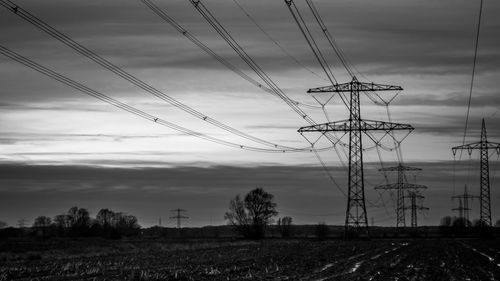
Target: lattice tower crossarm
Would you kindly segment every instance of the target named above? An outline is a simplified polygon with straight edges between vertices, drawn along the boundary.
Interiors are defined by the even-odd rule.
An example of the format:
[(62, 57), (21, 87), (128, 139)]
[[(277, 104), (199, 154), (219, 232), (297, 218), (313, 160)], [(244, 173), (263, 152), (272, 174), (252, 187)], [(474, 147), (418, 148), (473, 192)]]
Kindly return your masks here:
[(404, 191), (409, 190), (426, 189), (427, 187), (423, 185), (411, 184), (407, 182), (404, 172), (407, 171), (419, 171), (423, 169), (406, 166), (400, 164), (393, 167), (387, 167), (378, 170), (381, 171), (394, 171), (398, 172), (398, 182), (393, 184), (379, 185), (374, 188), (377, 190), (397, 190), (396, 223), (396, 227), (406, 227), (405, 214), (405, 208)]
[(361, 119), (360, 102), (360, 92), (387, 91), (401, 91), (402, 87), (370, 83), (361, 83), (354, 76), (351, 82), (324, 87), (309, 89), (307, 93), (324, 93), (328, 92), (345, 93), (350, 93), (350, 98), (348, 106), (350, 114), (348, 120), (326, 123), (303, 127), (298, 130), (299, 133), (310, 132), (320, 132), (324, 134), (331, 131), (340, 131), (349, 133), (349, 161), (348, 184), (348, 198), (345, 223), (346, 233), (349, 228), (360, 229), (362, 226), (368, 230), (368, 223), (366, 210), (364, 186), (363, 161), (362, 133), (369, 131), (386, 131), (386, 133), (395, 130), (407, 130), (412, 131), (413, 127), (409, 125), (399, 124), (395, 123)]
[(500, 154), (500, 143), (489, 142), (487, 139), (487, 133), (485, 125), (485, 121), (483, 117), (482, 122), (481, 138), (479, 142), (472, 143), (454, 147), (452, 149), (454, 156), (458, 150), (467, 150), (470, 156), (473, 150), (480, 150), (480, 224), (483, 226), (490, 227), (492, 226), (491, 215), (490, 192), (489, 169), (489, 162), (488, 151), (492, 149), (496, 150), (497, 154)]

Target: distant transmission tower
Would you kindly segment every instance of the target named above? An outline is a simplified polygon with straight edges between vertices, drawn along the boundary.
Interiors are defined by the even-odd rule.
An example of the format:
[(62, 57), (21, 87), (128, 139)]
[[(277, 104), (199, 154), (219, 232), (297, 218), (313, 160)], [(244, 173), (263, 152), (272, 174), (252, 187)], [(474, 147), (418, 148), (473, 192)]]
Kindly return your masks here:
[(303, 127), (298, 130), (299, 133), (310, 132), (320, 132), (325, 135), (328, 132), (349, 132), (349, 161), (348, 184), (348, 198), (345, 223), (345, 228), (346, 232), (351, 228), (358, 230), (362, 227), (368, 230), (368, 224), (365, 200), (364, 184), (363, 165), (362, 133), (370, 131), (385, 131), (387, 135), (392, 130), (408, 130), (411, 132), (414, 128), (410, 125), (400, 124), (389, 122), (366, 120), (361, 119), (360, 102), (360, 92), (401, 91), (402, 87), (360, 82), (354, 76), (351, 82), (340, 84), (335, 84), (324, 87), (309, 89), (307, 93), (337, 93), (342, 96), (345, 92), (350, 94), (350, 99), (347, 105), (350, 112), (349, 119), (345, 120)]
[(407, 196), (404, 197), (411, 199), (410, 200), (410, 207), (406, 207), (406, 209), (411, 209), (411, 227), (415, 229), (418, 225), (417, 211), (420, 210), (429, 210), (429, 208), (418, 205), (417, 200), (418, 198), (422, 199), (425, 197), (415, 192), (417, 191), (409, 191)]
[(465, 226), (468, 227), (470, 222), (469, 215), (469, 211), (471, 210), (469, 207), (469, 200), (472, 199), (477, 198), (481, 198), (478, 196), (468, 194), (467, 187), (465, 184), (464, 189), (464, 193), (460, 195), (452, 196), (452, 199), (457, 200), (459, 200), (459, 207), (451, 209), (454, 211), (458, 211), (459, 213), (459, 218), (461, 218), (465, 220)]
[(405, 194), (405, 190), (411, 190), (415, 191), (418, 189), (426, 189), (427, 186), (408, 183), (404, 171), (419, 171), (422, 169), (406, 166), (405, 166), (400, 163), (398, 166), (379, 169), (379, 171), (396, 171), (398, 174), (398, 182), (393, 184), (379, 185), (374, 188), (380, 190), (397, 190), (397, 199), (396, 216), (397, 220), (396, 223), (396, 227), (406, 227), (405, 218), (405, 206), (404, 202)]
[(470, 210), (469, 208), (464, 207), (463, 203), (461, 198), (458, 198), (459, 204), (460, 205), (456, 208), (452, 208), (452, 211), (458, 211), (459, 215), (459, 219), (465, 219), (464, 212)]
[(171, 212), (175, 212), (178, 213), (174, 216), (170, 217), (172, 219), (176, 219), (177, 221), (177, 228), (181, 229), (181, 220), (184, 219), (188, 219), (189, 217), (181, 215), (181, 212), (187, 212), (186, 210), (178, 208), (178, 209), (171, 210)]
[(467, 150), (470, 156), (473, 150), (480, 150), (480, 223), (482, 226), (491, 227), (492, 224), (491, 219), (490, 190), (489, 171), (489, 158), (488, 151), (491, 149), (495, 149), (500, 156), (500, 143), (495, 143), (487, 141), (487, 135), (484, 118), (483, 117), (482, 122), (481, 138), (479, 142), (472, 143), (454, 147), (452, 149), (453, 155), (455, 156), (457, 150)]

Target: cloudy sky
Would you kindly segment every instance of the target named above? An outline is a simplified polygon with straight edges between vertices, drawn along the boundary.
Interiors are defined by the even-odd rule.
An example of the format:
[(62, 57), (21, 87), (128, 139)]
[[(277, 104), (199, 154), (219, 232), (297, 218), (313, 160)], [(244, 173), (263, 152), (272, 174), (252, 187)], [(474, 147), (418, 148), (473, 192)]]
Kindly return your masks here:
[[(0, 57), (0, 219), (14, 226), (21, 217), (30, 223), (38, 215), (54, 216), (75, 205), (88, 208), (94, 216), (101, 207), (136, 214), (143, 226), (155, 225), (159, 217), (172, 226), (169, 210), (180, 207), (188, 210), (189, 225), (221, 224), (230, 198), (261, 185), (276, 196), (280, 214), (292, 216), (297, 223), (343, 223), (346, 199), (328, 177), (313, 153), (262, 153), (232, 148), (181, 133), (123, 111), (51, 79), (4, 56)], [(391, 121), (412, 124), (416, 129), (402, 144), (404, 162), (424, 170), (409, 176), (410, 181), (427, 185), (424, 204), (431, 209), (422, 214), (420, 224), (436, 224), (442, 216), (452, 214), (451, 196), (460, 192), (466, 182), (471, 192), (478, 193), (478, 154), (462, 155), (461, 161), (454, 161), (450, 147), (461, 144), (471, 77), (475, 35), (479, 13), (479, 1), (341, 0), (314, 0), (330, 32), (355, 68), (359, 80), (401, 86), (405, 88), (390, 105)], [(14, 2), (63, 33), (161, 92), (222, 123), (269, 142), (291, 147), (306, 147), (310, 144), (297, 132), (297, 128), (309, 125), (283, 101), (244, 80), (208, 55), (137, 0), (39, 1), (26, 0)], [(204, 4), (256, 62), (290, 98), (305, 104), (319, 105), (306, 91), (310, 88), (329, 85), (283, 0), (204, 0)], [(246, 146), (267, 147), (231, 134), (207, 123), (142, 90), (56, 40), (5, 8), (0, 6), (0, 45), (101, 93), (175, 124), (216, 138)], [(485, 0), (467, 142), (475, 142), (479, 138), (481, 118), (485, 118), (490, 140), (500, 142), (500, 98), (496, 83), (500, 73), (500, 2)], [(154, 2), (201, 42), (255, 80), (259, 79), (208, 24), (188, 0), (171, 0)], [(365, 141), (368, 214), (378, 224), (391, 225), (395, 223), (393, 195), (389, 192), (377, 193), (372, 186), (385, 182), (378, 153), (370, 142)], [(295, 0), (339, 82), (348, 82), (348, 77), (324, 39), (304, 1)], [(346, 189), (345, 154), (330, 150), (319, 153), (342, 190)], [(362, 117), (388, 121), (386, 108), (363, 98)], [(348, 119), (348, 113), (338, 97), (334, 97), (326, 108), (330, 120)], [(317, 123), (327, 122), (327, 118), (320, 108), (301, 107)], [(492, 188), (493, 220), (500, 219), (500, 192)], [(394, 152), (381, 150), (382, 165), (391, 166), (397, 158)], [(493, 188), (496, 183), (498, 155), (492, 154), (491, 172)], [(235, 3), (240, 5), (281, 47), (267, 37)], [(395, 175), (387, 174), (389, 180), (395, 181)]]

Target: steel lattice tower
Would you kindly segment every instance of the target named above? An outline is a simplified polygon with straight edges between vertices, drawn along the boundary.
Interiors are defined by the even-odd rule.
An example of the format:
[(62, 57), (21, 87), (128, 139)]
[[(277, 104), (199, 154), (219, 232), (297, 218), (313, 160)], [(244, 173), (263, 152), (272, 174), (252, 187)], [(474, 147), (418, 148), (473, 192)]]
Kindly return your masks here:
[(462, 150), (466, 149), (471, 156), (472, 151), (476, 149), (480, 151), (480, 222), (482, 226), (491, 227), (492, 224), (491, 219), (490, 190), (489, 171), (489, 162), (488, 151), (491, 149), (495, 149), (498, 155), (500, 152), (500, 143), (495, 143), (487, 141), (487, 135), (484, 118), (483, 117), (482, 122), (481, 138), (479, 142), (472, 143), (454, 147), (452, 149), (453, 154), (455, 155), (457, 150)]
[(171, 210), (171, 212), (175, 212), (178, 214), (175, 216), (169, 217), (172, 219), (176, 219), (177, 221), (177, 228), (180, 229), (181, 227), (181, 220), (189, 218), (189, 217), (181, 215), (181, 212), (186, 212), (186, 210), (178, 208), (178, 209)]
[(405, 207), (405, 209), (411, 209), (411, 227), (414, 228), (418, 227), (418, 222), (417, 211), (420, 210), (429, 210), (429, 208), (425, 207), (422, 206), (417, 204), (417, 199), (419, 198), (423, 199), (425, 197), (415, 192), (417, 191), (410, 191), (407, 196), (404, 197), (411, 199), (410, 200), (410, 207)]
[(481, 198), (478, 196), (468, 194), (467, 185), (465, 185), (464, 188), (464, 193), (460, 195), (452, 196), (452, 199), (458, 199), (459, 201), (459, 206), (460, 207), (451, 209), (459, 212), (459, 217), (465, 219), (465, 226), (468, 227), (469, 221), (470, 223), (469, 216), (469, 211), (471, 210), (469, 207), (469, 200), (472, 199), (477, 198)]
[[(465, 219), (465, 217), (464, 212), (468, 212), (470, 209), (468, 207), (464, 207), (464, 204), (462, 202), (462, 198), (458, 198), (459, 202), (459, 204), (457, 208), (452, 208), (452, 211), (458, 211), (460, 220), (461, 219)], [(467, 224), (467, 223), (468, 222), (464, 223)]]
[(349, 133), (349, 160), (348, 183), (348, 198), (345, 223), (346, 232), (351, 227), (357, 229), (361, 227), (368, 229), (368, 223), (366, 210), (364, 186), (363, 161), (362, 133), (369, 131), (385, 131), (387, 133), (394, 130), (408, 130), (411, 132), (414, 128), (410, 125), (379, 121), (365, 120), (361, 119), (360, 104), (360, 92), (393, 91), (400, 91), (403, 89), (398, 86), (385, 85), (359, 82), (354, 76), (351, 82), (333, 85), (324, 87), (309, 89), (307, 93), (350, 93), (350, 98), (348, 106), (350, 114), (349, 119), (303, 127), (298, 130), (299, 133), (310, 132), (320, 132), (323, 134), (336, 131)]
[(419, 171), (423, 169), (406, 166), (399, 164), (398, 166), (379, 169), (379, 171), (396, 171), (398, 174), (398, 179), (397, 183), (393, 184), (380, 185), (375, 187), (375, 189), (382, 190), (397, 190), (397, 199), (396, 216), (397, 220), (396, 223), (396, 227), (406, 227), (405, 218), (405, 199), (404, 201), (405, 194), (404, 190), (409, 190), (426, 189), (427, 186), (408, 183), (404, 171)]

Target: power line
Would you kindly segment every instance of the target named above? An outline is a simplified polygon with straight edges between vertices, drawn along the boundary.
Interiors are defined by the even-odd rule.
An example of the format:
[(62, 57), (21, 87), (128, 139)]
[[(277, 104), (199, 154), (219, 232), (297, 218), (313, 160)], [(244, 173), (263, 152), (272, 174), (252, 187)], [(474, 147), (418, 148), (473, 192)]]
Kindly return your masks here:
[[(306, 113), (298, 106), (291, 101), (291, 100), (284, 92), (254, 60), (233, 37), (228, 31), (217, 19), (203, 3), (199, 0), (189, 0), (190, 2), (205, 19), (214, 29), (228, 44), (240, 57), (268, 86), (272, 90), (300, 116), (311, 125), (317, 125), (317, 123)], [(324, 134), (333, 145), (335, 145), (340, 142), (343, 147), (348, 145), (340, 141), (330, 134)]]
[[(108, 61), (89, 49), (78, 43), (27, 11), (9, 0), (0, 0), (0, 4), (23, 19), (37, 27), (59, 41), (119, 76), (151, 94), (190, 114), (204, 121), (231, 133), (241, 137), (270, 147), (288, 150), (295, 150), (296, 148), (279, 145), (250, 135), (236, 129), (220, 122), (182, 103), (167, 95), (117, 66)], [(287, 100), (288, 102), (293, 104), (292, 101)]]
[[(477, 27), (475, 42), (474, 56), (473, 63), (471, 79), (467, 109), (466, 116), (464, 131), (462, 142), (462, 145), (464, 145), (468, 127), (468, 123), (469, 119), (473, 88), (475, 75), (477, 56), (478, 45), (480, 32), (482, 14), (483, 0), (480, 1), (479, 13), (479, 17)], [(459, 159), (461, 160), (463, 150), (462, 152), (461, 150)]]
[(304, 20), (293, 0), (284, 0), (287, 6), (298, 26), (306, 41), (310, 47), (314, 55), (327, 76), (329, 80), (332, 84), (336, 84), (338, 82), (335, 78), (331, 69), (322, 53), (313, 37)]
[[(289, 98), (260, 67), (246, 52), (223, 26), (200, 0), (189, 0), (192, 4), (215, 30), (228, 44), (253, 71), (274, 91), (298, 114), (311, 125), (317, 125), (317, 123), (311, 118), (298, 106), (290, 102)], [(331, 134), (325, 132), (324, 135), (332, 144), (338, 155), (338, 151), (336, 145), (340, 144), (345, 154), (345, 148), (347, 145)], [(343, 101), (348, 106), (341, 93), (340, 95)], [(318, 153), (316, 156), (320, 158)]]
[(228, 44), (240, 57), (267, 85), (270, 89), (274, 92), (284, 101), (297, 113), (304, 119), (307, 121), (314, 122), (306, 113), (290, 100), (290, 99), (263, 70), (255, 61), (239, 44), (224, 27), (215, 17), (201, 1), (189, 0), (197, 10), (214, 29)]
[(333, 176), (328, 169), (326, 165), (316, 150), (316, 149), (313, 148), (313, 151), (318, 160), (322, 166), (325, 172), (329, 178), (330, 180), (342, 194), (343, 196), (347, 198), (347, 193), (342, 189)]
[[(163, 10), (149, 0), (141, 0), (144, 4), (163, 20), (171, 25), (176, 30), (209, 55), (222, 64), (230, 70), (244, 79), (250, 83), (266, 92), (271, 94), (276, 95), (276, 93), (261, 83), (260, 83), (248, 75), (224, 58), (218, 54), (198, 39), (192, 34), (184, 28)], [(307, 104), (292, 99), (290, 100), (297, 105), (312, 108), (318, 108), (318, 106)]]
[(311, 0), (306, 0), (306, 4), (307, 3), (317, 22), (328, 41), (335, 53), (338, 57), (346, 70), (351, 77), (352, 79), (355, 75), (350, 68), (340, 49), (336, 44), (327, 28), (314, 4)]
[(300, 62), (296, 57), (291, 54), (275, 39), (267, 32), (264, 29), (245, 9), (237, 0), (233, 0), (233, 1), (239, 8), (266, 37), (271, 41), (287, 56), (292, 60), (299, 66), (308, 71), (317, 77), (321, 79), (326, 81), (326, 79)]
[(128, 105), (103, 94), (56, 72), (37, 63), (0, 45), (0, 53), (18, 62), (51, 78), (86, 94), (133, 114), (148, 120), (186, 134), (192, 136), (223, 145), (235, 148), (246, 150), (262, 152), (293, 152), (306, 151), (306, 148), (295, 150), (282, 150), (261, 148), (243, 145), (227, 141), (200, 133), (175, 124), (155, 116), (149, 114), (143, 111)]
[[(299, 9), (292, 0), (285, 0), (286, 3), (293, 17), (311, 49), (320, 64), (323, 68), (326, 74), (331, 73), (333, 78), (333, 74), (320, 50), (300, 13)], [(311, 0), (306, 0), (309, 7), (323, 33), (326, 37), (330, 45), (348, 73), (354, 81), (356, 79), (354, 74), (340, 48), (336, 44), (327, 28), (314, 4)], [(389, 122), (392, 122), (390, 116), (388, 105), (398, 94), (394, 95), (389, 101), (385, 101), (376, 91), (366, 91), (365, 94), (371, 101), (378, 105), (384, 104), (387, 108), (387, 114), (389, 118)], [(382, 169), (384, 168), (379, 148), (391, 151), (393, 149), (382, 146), (382, 143), (373, 136), (367, 131), (366, 134), (374, 141), (375, 145)], [(402, 140), (398, 142), (393, 133), (390, 131), (385, 133), (388, 134), (393, 138), (396, 152), (401, 164), (402, 160), (401, 158), (400, 143)], [(351, 107), (346, 98), (341, 95), (340, 96), (343, 102), (350, 111)], [(325, 167), (325, 171), (327, 171), (323, 160), (321, 160), (318, 154), (316, 154), (321, 163)], [(371, 94), (376, 95), (382, 102), (377, 101)], [(376, 205), (367, 200), (365, 201), (372, 205)], [(328, 117), (324, 108), (324, 104), (322, 104), (326, 116)], [(387, 180), (387, 176), (384, 170), (384, 175)], [(331, 81), (334, 86), (335, 88), (335, 83)], [(385, 208), (385, 202), (382, 202), (384, 206)]]

